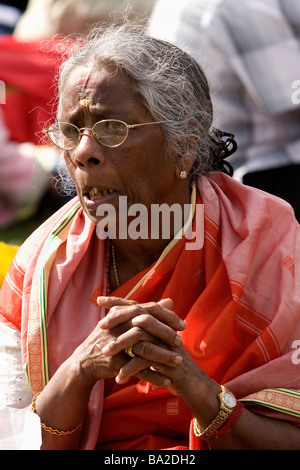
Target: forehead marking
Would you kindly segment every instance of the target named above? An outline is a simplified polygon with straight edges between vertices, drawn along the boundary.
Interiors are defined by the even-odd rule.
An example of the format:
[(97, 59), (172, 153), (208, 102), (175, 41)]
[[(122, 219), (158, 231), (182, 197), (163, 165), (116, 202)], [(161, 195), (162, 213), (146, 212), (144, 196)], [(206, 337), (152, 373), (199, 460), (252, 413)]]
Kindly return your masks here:
[(80, 100), (80, 105), (83, 107), (88, 108), (89, 104), (89, 100), (85, 98)]

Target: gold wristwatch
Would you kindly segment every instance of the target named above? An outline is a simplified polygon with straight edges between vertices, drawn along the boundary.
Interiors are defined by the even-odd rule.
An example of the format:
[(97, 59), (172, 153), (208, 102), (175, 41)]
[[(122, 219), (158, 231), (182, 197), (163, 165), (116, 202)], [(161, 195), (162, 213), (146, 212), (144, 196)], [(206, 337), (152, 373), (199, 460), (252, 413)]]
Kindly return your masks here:
[(202, 430), (196, 418), (193, 419), (194, 434), (202, 439), (206, 440), (211, 438), (223, 425), (230, 417), (237, 405), (237, 401), (234, 395), (227, 389), (221, 385), (221, 391), (218, 395), (220, 406), (220, 410), (218, 414), (209, 426), (204, 430)]

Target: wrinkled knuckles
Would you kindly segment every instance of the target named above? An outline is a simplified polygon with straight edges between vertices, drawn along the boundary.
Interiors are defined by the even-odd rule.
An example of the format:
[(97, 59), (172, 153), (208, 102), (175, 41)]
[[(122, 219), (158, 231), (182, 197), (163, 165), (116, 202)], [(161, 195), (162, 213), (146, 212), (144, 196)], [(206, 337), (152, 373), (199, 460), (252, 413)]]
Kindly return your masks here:
[(134, 337), (136, 342), (141, 341), (144, 339), (145, 339), (145, 331), (139, 327), (138, 326), (134, 326), (131, 330), (132, 333)]
[(134, 348), (135, 352), (136, 355), (147, 358), (152, 356), (155, 351), (155, 346), (151, 343), (142, 341), (137, 344), (136, 344)]
[(155, 308), (161, 308), (159, 309), (163, 308), (158, 304), (155, 302), (149, 302), (145, 304), (143, 304), (143, 308), (147, 310), (153, 310)]
[(135, 317), (132, 321), (132, 324), (136, 327), (149, 326), (153, 321), (153, 317), (143, 311), (140, 315)]
[(145, 314), (145, 310), (141, 305), (137, 304), (133, 306), (132, 305), (134, 316), (137, 317), (138, 317), (144, 314)]
[(121, 306), (114, 306), (110, 308), (109, 311), (109, 315), (114, 317), (117, 316), (121, 308), (124, 308)]

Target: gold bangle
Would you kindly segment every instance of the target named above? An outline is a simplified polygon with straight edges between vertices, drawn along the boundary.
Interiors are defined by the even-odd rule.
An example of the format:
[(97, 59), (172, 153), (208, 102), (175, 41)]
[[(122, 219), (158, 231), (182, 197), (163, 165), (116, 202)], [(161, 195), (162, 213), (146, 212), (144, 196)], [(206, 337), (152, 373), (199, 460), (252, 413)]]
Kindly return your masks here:
[[(49, 426), (48, 426), (41, 422), (41, 427), (46, 431), (54, 435), (61, 436), (65, 436), (70, 435), (74, 433), (81, 427), (81, 423), (75, 428), (71, 430), (67, 431), (65, 431), (54, 429)], [(35, 394), (32, 400), (32, 404), (31, 408), (33, 413), (37, 414), (36, 405), (36, 401), (39, 395), (40, 395), (40, 391), (39, 393)]]

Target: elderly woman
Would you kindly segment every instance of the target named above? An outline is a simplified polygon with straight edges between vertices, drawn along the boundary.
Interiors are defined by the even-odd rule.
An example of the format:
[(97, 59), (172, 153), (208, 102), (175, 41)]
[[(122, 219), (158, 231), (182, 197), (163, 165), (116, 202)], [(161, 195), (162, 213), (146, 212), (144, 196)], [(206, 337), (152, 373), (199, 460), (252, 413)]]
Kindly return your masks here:
[[(58, 120), (46, 130), (52, 142), (62, 149), (69, 173), (75, 182), (78, 195), (41, 226), (19, 250), (2, 287), (0, 301), (2, 338), (8, 337), (13, 361), (7, 372), (6, 406), (30, 405), (41, 418), (44, 449), (300, 449), (300, 385), (297, 352), (300, 328), (299, 259), (299, 227), (290, 208), (285, 202), (236, 182), (222, 171), (222, 157), (234, 146), (231, 139), (225, 143), (211, 128), (213, 116), (208, 84), (201, 68), (191, 57), (173, 45), (148, 37), (136, 27), (123, 26), (95, 32), (60, 68)], [(17, 385), (21, 358), (30, 387)], [(152, 208), (161, 207), (160, 226), (155, 225)], [(163, 224), (168, 214), (169, 218), (168, 235)], [(173, 207), (183, 209), (171, 216)], [(134, 218), (138, 211), (144, 216)]]

